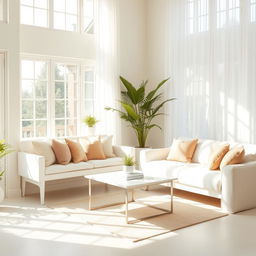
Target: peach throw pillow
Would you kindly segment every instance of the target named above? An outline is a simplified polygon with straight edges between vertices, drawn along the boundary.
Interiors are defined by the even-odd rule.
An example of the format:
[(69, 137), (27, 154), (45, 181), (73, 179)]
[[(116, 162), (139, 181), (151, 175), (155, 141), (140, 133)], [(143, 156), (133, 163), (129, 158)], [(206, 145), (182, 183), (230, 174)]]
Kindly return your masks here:
[(77, 163), (84, 161), (87, 161), (87, 158), (85, 153), (80, 143), (69, 139), (65, 139), (66, 142), (70, 150), (72, 158), (72, 162)]
[(95, 141), (89, 145), (87, 155), (88, 160), (99, 160), (106, 159), (106, 157), (104, 153), (102, 145), (100, 141), (97, 140)]
[(215, 145), (212, 153), (209, 158), (208, 165), (210, 170), (215, 170), (219, 169), (220, 165), (221, 162), (224, 157), (229, 150), (229, 144), (217, 144), (219, 145)]
[(168, 155), (167, 160), (177, 161), (182, 162), (191, 162), (198, 140), (196, 139), (190, 140), (186, 140), (174, 139)]
[(224, 157), (221, 162), (220, 167), (221, 171), (226, 165), (237, 164), (241, 163), (243, 162), (244, 154), (245, 156), (245, 151), (243, 146), (239, 146), (232, 148)]
[(57, 161), (57, 163), (62, 164), (64, 165), (69, 163), (71, 160), (71, 153), (69, 148), (67, 144), (66, 143), (62, 143), (58, 141), (53, 139), (52, 142), (52, 147), (56, 157)]

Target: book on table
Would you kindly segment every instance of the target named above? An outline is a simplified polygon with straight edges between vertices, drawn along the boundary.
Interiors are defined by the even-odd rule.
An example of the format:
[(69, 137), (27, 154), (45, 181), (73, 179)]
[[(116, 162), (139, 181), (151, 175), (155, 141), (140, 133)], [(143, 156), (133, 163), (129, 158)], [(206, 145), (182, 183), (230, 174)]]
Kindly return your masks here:
[(128, 180), (143, 179), (144, 177), (143, 172), (141, 171), (134, 171), (132, 172), (127, 172), (126, 175), (126, 179)]

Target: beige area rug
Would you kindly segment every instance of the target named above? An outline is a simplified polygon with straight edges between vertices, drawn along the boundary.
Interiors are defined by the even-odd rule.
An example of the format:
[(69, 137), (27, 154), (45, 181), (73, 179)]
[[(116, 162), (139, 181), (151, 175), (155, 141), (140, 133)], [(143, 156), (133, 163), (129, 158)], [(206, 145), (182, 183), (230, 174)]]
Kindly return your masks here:
[[(116, 240), (127, 239), (134, 242), (137, 242), (174, 231), (218, 218), (226, 216), (228, 215), (220, 210), (220, 208), (186, 199), (175, 197), (174, 200), (174, 213), (151, 218), (134, 224), (126, 224), (124, 215), (125, 208), (124, 204), (121, 204), (113, 206), (90, 211), (88, 209), (88, 199), (78, 199), (74, 201), (70, 201), (59, 203), (53, 203), (47, 204), (47, 207), (56, 213), (59, 213), (66, 216), (65, 221), (69, 221), (69, 220), (78, 222), (82, 225), (78, 232), (83, 232), (89, 237), (95, 233), (105, 236), (118, 239)], [(143, 205), (138, 201), (143, 201), (144, 203), (168, 209), (170, 206), (170, 196), (162, 193), (158, 193), (151, 191), (139, 191), (136, 195), (138, 202), (133, 202), (129, 204), (129, 220), (133, 220), (151, 215), (162, 213), (163, 212)], [(93, 206), (98, 206), (115, 201), (116, 194), (106, 196), (104, 195), (96, 195), (93, 199)], [(119, 195), (119, 200), (123, 197)]]

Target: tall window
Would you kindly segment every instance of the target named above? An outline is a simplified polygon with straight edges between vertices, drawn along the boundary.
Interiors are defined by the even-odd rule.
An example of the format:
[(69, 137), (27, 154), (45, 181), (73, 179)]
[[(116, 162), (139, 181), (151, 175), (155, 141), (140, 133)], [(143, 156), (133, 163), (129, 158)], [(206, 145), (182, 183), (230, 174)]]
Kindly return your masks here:
[(78, 83), (77, 78), (78, 80), (78, 65), (68, 65), (57, 63), (55, 65), (55, 103), (54, 101), (55, 109), (55, 114), (54, 112), (55, 120), (55, 136), (59, 137), (62, 136), (73, 136), (77, 134), (77, 114), (78, 106), (77, 101)]
[(93, 114), (94, 110), (94, 69), (92, 65), (86, 66), (82, 63), (64, 63), (49, 59), (46, 61), (22, 60), (21, 65), (22, 69), (21, 86), (21, 102), (22, 106), (21, 123), (21, 137), (39, 137), (52, 136), (56, 137), (69, 136), (75, 136), (79, 134), (82, 125), (81, 121), (84, 116), (89, 114)]
[(22, 60), (22, 90), (21, 94), (22, 104), (22, 137), (43, 137), (47, 135), (47, 122), (48, 116), (47, 106), (47, 102), (48, 74), (48, 62), (40, 61)]
[[(31, 25), (45, 27), (53, 29), (76, 32), (82, 32), (92, 34), (94, 33), (94, 0), (20, 0), (21, 6), (20, 5), (21, 13), (21, 24)], [(7, 0), (0, 0), (0, 11), (1, 9), (1, 3)], [(1, 12), (0, 17), (1, 19)]]
[(94, 33), (94, 0), (83, 0), (83, 31), (91, 34)]
[(78, 29), (78, 0), (54, 0), (54, 23), (53, 28), (58, 29), (69, 31), (77, 31)]
[(48, 27), (48, 0), (21, 0), (21, 22), (22, 24), (33, 25), (43, 27)]

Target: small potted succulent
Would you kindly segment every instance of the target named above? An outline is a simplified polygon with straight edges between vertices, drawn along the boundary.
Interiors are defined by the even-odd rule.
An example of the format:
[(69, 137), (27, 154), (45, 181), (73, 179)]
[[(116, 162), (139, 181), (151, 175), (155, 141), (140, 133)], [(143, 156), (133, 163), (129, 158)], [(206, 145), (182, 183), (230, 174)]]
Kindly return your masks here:
[(83, 120), (83, 123), (86, 125), (87, 129), (87, 134), (90, 135), (94, 135), (95, 133), (95, 126), (97, 122), (98, 124), (99, 120), (97, 120), (94, 116), (90, 115), (86, 116)]
[(136, 164), (133, 157), (129, 155), (126, 155), (123, 159), (123, 171), (127, 172), (128, 173), (133, 172), (135, 168), (135, 164)]
[[(8, 154), (14, 151), (14, 150), (11, 149), (11, 146), (5, 143), (5, 140), (0, 140), (0, 160), (6, 156)], [(0, 187), (0, 202), (3, 201), (4, 197), (4, 191), (2, 187)], [(1, 170), (0, 173), (0, 180), (2, 180), (2, 178), (5, 172), (5, 170)]]

